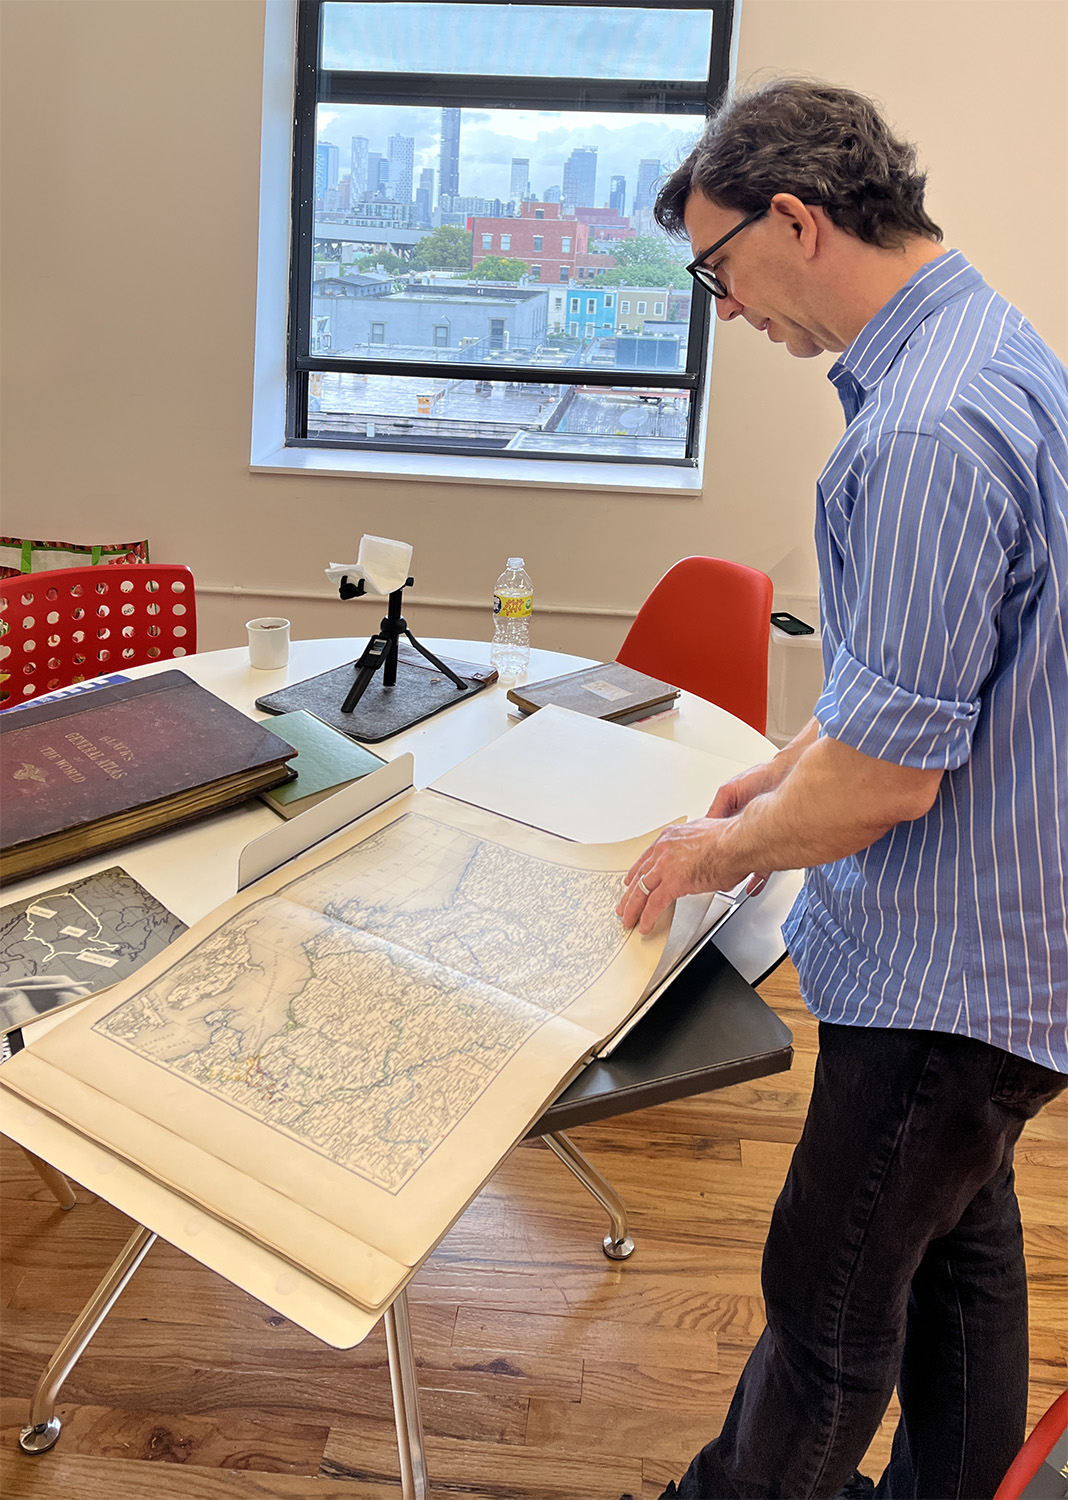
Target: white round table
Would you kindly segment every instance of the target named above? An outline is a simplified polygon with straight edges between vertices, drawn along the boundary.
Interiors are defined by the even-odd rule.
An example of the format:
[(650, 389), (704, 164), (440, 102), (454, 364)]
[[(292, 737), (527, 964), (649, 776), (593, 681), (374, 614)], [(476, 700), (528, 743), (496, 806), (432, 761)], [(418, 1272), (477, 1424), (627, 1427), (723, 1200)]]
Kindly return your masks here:
[[(235, 893), (239, 853), (249, 842), (278, 825), (277, 815), (255, 798), (239, 807), (199, 822), (12, 885), (4, 891), (4, 904), (47, 889), (61, 879), (75, 879), (119, 862), (185, 923), (192, 924)], [(294, 641), (287, 666), (276, 670), (252, 669), (246, 645), (133, 668), (126, 675), (138, 677), (178, 668), (235, 707), (255, 718), (271, 718), (255, 708), (255, 700), (284, 686), (355, 660), (366, 642), (360, 637)], [(424, 788), (462, 760), (515, 726), (504, 685), (497, 683), (372, 748), (386, 760), (407, 751), (414, 756), (414, 786)], [(675, 711), (635, 724), (633, 729), (716, 755), (727, 775), (770, 757), (777, 748), (745, 722), (694, 694), (682, 693)], [(802, 883), (798, 871), (775, 874), (759, 897), (746, 903), (714, 941), (746, 981), (755, 982), (784, 956), (781, 927)], [(536, 681), (594, 664), (587, 658), (533, 648), (526, 680)], [(488, 665), (489, 643), (435, 638), (424, 643), (437, 654)], [(706, 809), (694, 807), (677, 809), (695, 817)]]

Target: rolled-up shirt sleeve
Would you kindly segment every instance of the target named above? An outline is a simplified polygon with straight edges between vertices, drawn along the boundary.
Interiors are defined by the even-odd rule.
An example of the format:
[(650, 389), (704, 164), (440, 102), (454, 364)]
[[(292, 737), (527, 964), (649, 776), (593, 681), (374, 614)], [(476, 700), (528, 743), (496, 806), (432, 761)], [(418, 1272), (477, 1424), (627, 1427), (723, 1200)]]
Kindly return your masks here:
[(882, 435), (859, 467), (848, 497), (840, 501), (846, 544), (838, 559), (844, 622), (826, 621), (831, 651), (825, 686), (814, 710), (823, 732), (871, 756), (918, 768), (954, 769), (968, 760), (973, 732), (981, 710), (983, 684), (990, 672), (997, 646), (997, 622), (1018, 523), (1015, 506), (950, 445), (929, 434), (895, 432)]

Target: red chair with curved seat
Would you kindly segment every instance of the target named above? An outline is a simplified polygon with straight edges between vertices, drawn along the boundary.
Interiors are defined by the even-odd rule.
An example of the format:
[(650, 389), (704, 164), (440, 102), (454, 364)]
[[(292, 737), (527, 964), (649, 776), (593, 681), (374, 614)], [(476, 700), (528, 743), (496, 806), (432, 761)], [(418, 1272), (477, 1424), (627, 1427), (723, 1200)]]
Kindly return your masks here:
[(41, 694), (93, 677), (156, 660), (180, 658), (196, 652), (196, 612), (193, 575), (186, 566), (141, 563), (90, 566), (51, 570), (0, 580), (0, 709), (32, 701)]
[[(994, 1500), (1022, 1500), (1030, 1493), (1042, 1495), (1065, 1494), (1065, 1486), (1056, 1489), (1057, 1476), (1047, 1470), (1046, 1477), (1049, 1482), (1031, 1489), (1031, 1483), (1068, 1427), (1068, 1389), (1058, 1396), (1037, 1423), (995, 1493)], [(1055, 1464), (1062, 1476), (1060, 1465), (1064, 1457), (1063, 1451)]]
[(620, 663), (708, 699), (764, 733), (767, 719), (768, 654), (773, 591), (771, 579), (759, 570), (730, 561), (694, 555), (678, 562), (662, 577), (643, 604), (616, 658)]

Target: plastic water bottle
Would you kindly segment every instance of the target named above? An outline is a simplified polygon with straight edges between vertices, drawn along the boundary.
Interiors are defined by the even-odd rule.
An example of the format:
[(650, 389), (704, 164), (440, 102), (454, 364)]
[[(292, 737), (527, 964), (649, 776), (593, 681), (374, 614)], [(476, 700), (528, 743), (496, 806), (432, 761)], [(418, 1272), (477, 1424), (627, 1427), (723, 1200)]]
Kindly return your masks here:
[(493, 602), (494, 634), (490, 655), (491, 665), (497, 670), (500, 680), (506, 682), (514, 681), (526, 672), (529, 662), (529, 622), (532, 614), (533, 592), (531, 579), (525, 570), (523, 557), (511, 557), (496, 583)]

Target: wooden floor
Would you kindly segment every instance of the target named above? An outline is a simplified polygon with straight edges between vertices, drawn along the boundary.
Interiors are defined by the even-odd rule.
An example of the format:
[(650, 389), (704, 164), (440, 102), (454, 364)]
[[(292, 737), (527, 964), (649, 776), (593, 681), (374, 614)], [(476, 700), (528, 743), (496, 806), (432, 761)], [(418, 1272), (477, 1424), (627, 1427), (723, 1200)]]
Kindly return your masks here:
[[(410, 1293), (433, 1494), (481, 1500), (654, 1500), (721, 1422), (737, 1376), (762, 1325), (758, 1264), (769, 1215), (801, 1126), (811, 1080), (815, 1035), (788, 964), (761, 991), (795, 1032), (797, 1055), (793, 1072), (575, 1131), (574, 1138), (625, 1195), (638, 1248), (630, 1263), (612, 1265), (599, 1251), (605, 1225), (595, 1204), (544, 1147), (519, 1148), (413, 1282)], [(83, 1193), (71, 1213), (60, 1213), (19, 1150), (7, 1145), (3, 1157), (2, 1493), (9, 1500), (397, 1500), (399, 1488), (384, 1339), (379, 1330), (361, 1348), (339, 1355), (162, 1243), (156, 1245), (63, 1391), (63, 1436), (50, 1455), (27, 1459), (15, 1446), (32, 1388), (49, 1355), (130, 1231), (121, 1214)], [(1032, 1293), (1031, 1420), (1066, 1385), (1065, 1209), (1067, 1103), (1063, 1097), (1028, 1127), (1016, 1155)], [(888, 1450), (892, 1412), (868, 1455), (867, 1471), (877, 1471)]]

